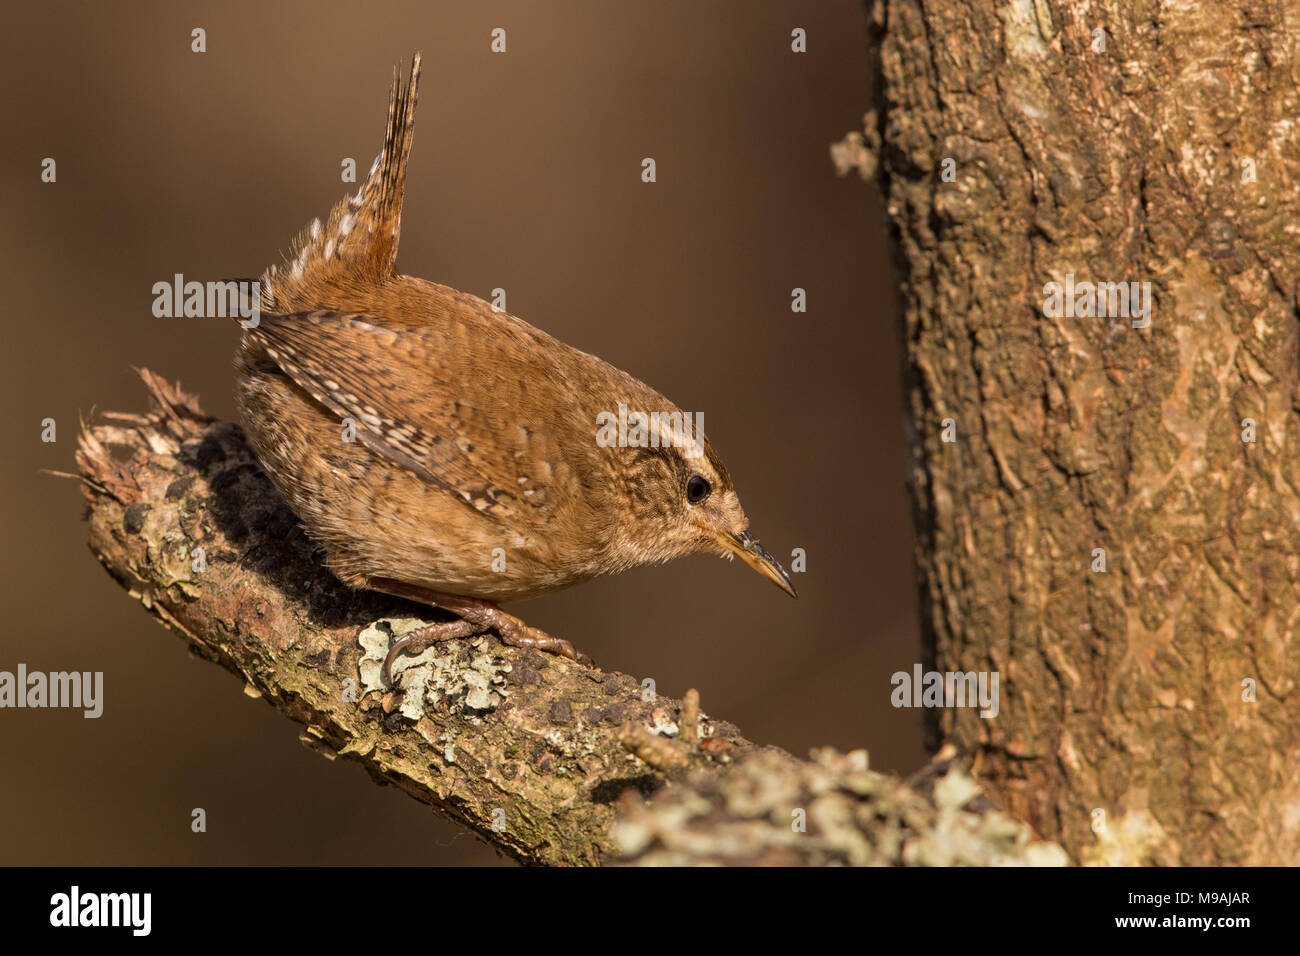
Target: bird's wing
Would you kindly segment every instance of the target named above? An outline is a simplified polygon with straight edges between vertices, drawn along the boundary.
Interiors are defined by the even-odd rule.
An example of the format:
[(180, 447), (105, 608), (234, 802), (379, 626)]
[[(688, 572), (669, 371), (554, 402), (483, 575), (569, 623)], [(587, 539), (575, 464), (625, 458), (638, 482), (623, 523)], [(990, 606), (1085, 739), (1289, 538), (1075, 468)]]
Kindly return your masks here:
[[(504, 519), (525, 509), (548, 509), (562, 497), (555, 490), (576, 480), (551, 427), (555, 415), (578, 414), (553, 402), (526, 402), (528, 382), (537, 380), (504, 345), (495, 353), (481, 342), (474, 345), (475, 355), (466, 355), (467, 341), (453, 341), (449, 332), (430, 328), (393, 328), (371, 322), (365, 315), (319, 311), (284, 315), (264, 313), (249, 334), (299, 387), (339, 418), (355, 421), (357, 439), (377, 454), (450, 492), (468, 506)], [(565, 390), (546, 388), (547, 396), (564, 398)], [(462, 371), (459, 381), (451, 379), (451, 367)]]

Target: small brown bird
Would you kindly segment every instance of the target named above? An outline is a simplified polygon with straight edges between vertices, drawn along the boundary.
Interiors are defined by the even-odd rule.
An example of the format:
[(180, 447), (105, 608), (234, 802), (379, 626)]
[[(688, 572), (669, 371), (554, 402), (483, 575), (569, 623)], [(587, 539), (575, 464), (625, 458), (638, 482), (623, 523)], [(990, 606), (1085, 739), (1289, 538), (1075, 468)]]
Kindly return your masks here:
[(591, 355), (576, 350), (472, 295), (395, 272), (406, 164), (411, 146), (420, 63), (417, 53), (406, 85), (395, 74), (384, 146), (361, 189), (297, 236), (290, 261), (263, 274), (260, 322), (245, 331), (236, 360), (237, 400), (243, 428), (265, 471), (324, 553), (330, 569), (346, 584), (407, 597), (454, 612), (461, 620), (422, 628), (394, 643), (384, 666), (387, 680), (395, 655), (493, 628), (507, 644), (535, 647), (587, 662), (569, 643), (529, 626), (497, 607), (606, 574), (700, 552), (737, 556), (793, 596), (796, 592), (784, 568), (754, 539), (725, 465), (688, 415), (642, 382)]

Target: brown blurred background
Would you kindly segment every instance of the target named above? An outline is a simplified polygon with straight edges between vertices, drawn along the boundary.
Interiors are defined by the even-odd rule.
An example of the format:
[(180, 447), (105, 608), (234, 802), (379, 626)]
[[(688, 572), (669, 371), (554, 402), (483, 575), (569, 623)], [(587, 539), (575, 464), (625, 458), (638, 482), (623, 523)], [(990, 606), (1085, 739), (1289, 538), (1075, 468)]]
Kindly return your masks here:
[[(484, 296), (505, 287), (510, 312), (635, 374), (704, 418), (764, 542), (786, 563), (793, 547), (807, 549), (796, 602), (740, 565), (701, 557), (604, 580), (523, 606), (530, 622), (569, 639), (606, 667), (653, 679), (666, 695), (698, 687), (706, 711), (737, 723), (749, 737), (803, 754), (814, 745), (870, 749), (874, 766), (908, 772), (923, 762), (919, 712), (889, 707), (889, 676), (919, 655), (904, 462), (900, 359), (895, 302), (876, 188), (834, 176), (827, 145), (857, 126), (868, 104), (863, 15), (858, 1), (584, 3), (140, 3), (96, 6), (62, 1), (9, 10), (3, 60), (3, 280), (7, 361), (0, 397), (10, 436), (4, 478), (1, 670), (104, 670), (104, 716), (92, 721), (73, 711), (0, 710), (0, 864), (349, 863), (498, 863), (494, 851), (346, 761), (327, 762), (297, 743), (298, 730), (221, 669), (197, 660), (108, 577), (88, 551), (76, 484), (37, 473), (40, 468), (72, 470), (79, 412), (143, 409), (146, 397), (131, 368), (145, 365), (199, 393), (208, 412), (230, 418), (235, 327), (218, 321), (153, 318), (151, 285), (180, 271), (188, 280), (257, 275), (287, 249), (292, 234), (356, 186), (340, 182), (340, 160), (353, 156), (362, 177), (379, 149), (393, 65), (421, 48), (425, 66), (398, 268)], [(191, 808), (207, 809), (208, 833), (190, 833)], [(489, 32), (507, 29), (508, 53), (490, 53)], [(640, 160), (657, 159), (658, 183), (640, 182)], [(790, 52), (792, 28), (807, 29), (808, 53)], [(790, 312), (792, 288), (807, 289), (808, 313)], [(57, 184), (40, 182), (42, 158), (57, 159)], [(57, 419), (57, 443), (40, 442), (40, 421)], [(207, 30), (207, 53), (190, 52), (193, 27)]]

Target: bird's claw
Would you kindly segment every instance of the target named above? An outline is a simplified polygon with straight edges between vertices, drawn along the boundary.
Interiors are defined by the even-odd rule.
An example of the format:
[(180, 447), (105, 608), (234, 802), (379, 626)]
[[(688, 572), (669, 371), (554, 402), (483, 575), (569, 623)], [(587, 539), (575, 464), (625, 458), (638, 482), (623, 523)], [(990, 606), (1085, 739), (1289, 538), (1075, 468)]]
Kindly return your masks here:
[(594, 666), (590, 657), (576, 650), (570, 642), (564, 639), (554, 637), (539, 629), (521, 623), (519, 626), (507, 626), (500, 629), (501, 636), (504, 642), (514, 647), (530, 647), (546, 652), (560, 655), (588, 667)]

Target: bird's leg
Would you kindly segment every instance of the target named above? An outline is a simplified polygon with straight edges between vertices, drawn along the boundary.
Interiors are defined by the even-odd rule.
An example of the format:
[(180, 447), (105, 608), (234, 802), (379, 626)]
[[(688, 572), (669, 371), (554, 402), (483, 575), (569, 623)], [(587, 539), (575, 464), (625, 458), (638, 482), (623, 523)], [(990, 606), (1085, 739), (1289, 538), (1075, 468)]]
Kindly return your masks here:
[(564, 639), (552, 636), (541, 630), (528, 625), (520, 619), (505, 612), (490, 602), (485, 602), (486, 606), (482, 611), (483, 619), (493, 621), (492, 626), (500, 635), (504, 642), (512, 646), (523, 648), (532, 647), (542, 651), (563, 656), (585, 666), (594, 666), (590, 657), (576, 650), (570, 642)]
[(401, 654), (417, 654), (438, 642), (477, 635), (488, 628), (463, 619), (458, 621), (452, 621), (428, 625), (409, 632), (392, 643), (384, 661), (383, 672), (385, 681), (390, 687), (394, 686), (391, 670), (394, 661)]
[(456, 613), (464, 620), (495, 630), (507, 645), (524, 648), (530, 647), (566, 657), (588, 666), (592, 665), (591, 659), (578, 651), (566, 640), (552, 636), (541, 630), (527, 625), (520, 619), (503, 611), (494, 602), (428, 591), (428, 596), (437, 606)]
[[(385, 667), (386, 677), (392, 660), (399, 654), (406, 652), (417, 642), (420, 650), (437, 641), (476, 634), (489, 629), (495, 630), (506, 644), (517, 647), (530, 647), (569, 658), (587, 666), (592, 666), (591, 658), (575, 649), (571, 643), (525, 624), (522, 620), (501, 610), (494, 602), (435, 591), (386, 578), (376, 578), (366, 582), (374, 589), (445, 609), (461, 617), (462, 621), (422, 628), (404, 637), (390, 648)], [(455, 626), (462, 627), (463, 631), (455, 631)]]

